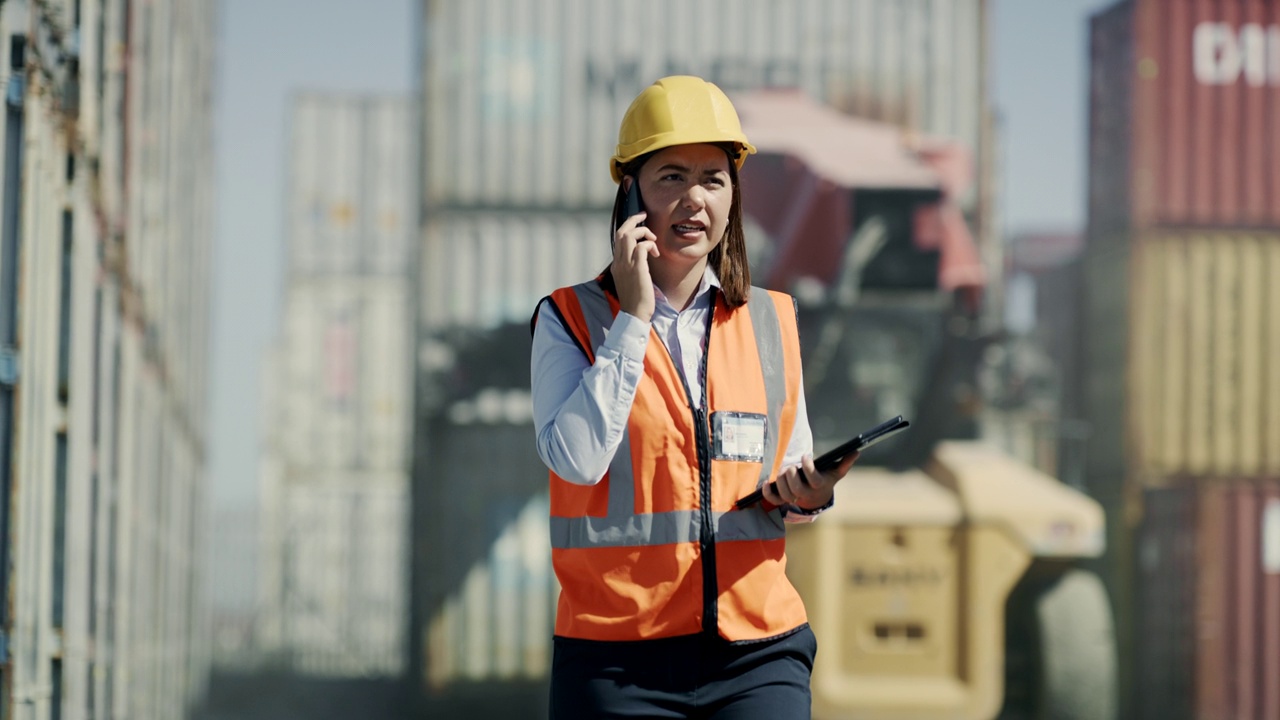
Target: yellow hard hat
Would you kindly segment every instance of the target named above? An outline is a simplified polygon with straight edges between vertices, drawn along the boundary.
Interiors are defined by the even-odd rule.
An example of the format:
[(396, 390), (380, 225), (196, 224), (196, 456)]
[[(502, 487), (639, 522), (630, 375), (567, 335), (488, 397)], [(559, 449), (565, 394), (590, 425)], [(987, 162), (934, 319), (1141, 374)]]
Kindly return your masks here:
[(713, 83), (691, 76), (671, 76), (658, 80), (639, 94), (631, 104), (622, 120), (615, 154), (611, 157), (611, 174), (615, 182), (621, 182), (622, 166), (642, 155), (676, 145), (703, 143), (734, 143), (736, 151), (735, 163), (740, 170), (747, 155), (757, 152), (743, 133), (737, 113), (725, 93)]

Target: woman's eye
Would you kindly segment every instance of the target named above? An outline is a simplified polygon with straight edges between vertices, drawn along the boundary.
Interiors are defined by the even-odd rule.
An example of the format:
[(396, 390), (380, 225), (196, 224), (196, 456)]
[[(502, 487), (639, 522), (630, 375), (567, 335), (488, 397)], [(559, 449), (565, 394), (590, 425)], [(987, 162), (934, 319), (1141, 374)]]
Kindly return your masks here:
[(678, 181), (682, 180), (682, 176), (677, 173), (670, 173), (659, 178), (664, 181)]

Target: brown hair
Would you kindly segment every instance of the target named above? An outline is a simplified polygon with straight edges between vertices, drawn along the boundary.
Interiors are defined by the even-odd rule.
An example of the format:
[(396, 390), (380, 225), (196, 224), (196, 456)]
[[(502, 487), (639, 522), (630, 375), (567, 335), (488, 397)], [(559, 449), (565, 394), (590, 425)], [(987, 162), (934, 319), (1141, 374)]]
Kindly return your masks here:
[[(714, 143), (724, 150), (729, 159), (728, 168), (732, 193), (731, 205), (724, 237), (713, 249), (707, 258), (719, 281), (724, 298), (729, 308), (736, 308), (746, 303), (751, 285), (742, 214), (742, 199), (737, 167), (735, 149), (730, 143)], [(619, 183), (612, 214), (611, 234), (626, 218), (622, 217), (626, 194), (623, 184)], [(623, 176), (631, 176), (634, 183), (641, 168), (657, 151), (638, 157), (621, 167)], [(610, 271), (610, 266), (606, 266), (601, 278), (603, 287), (616, 295), (616, 291)]]

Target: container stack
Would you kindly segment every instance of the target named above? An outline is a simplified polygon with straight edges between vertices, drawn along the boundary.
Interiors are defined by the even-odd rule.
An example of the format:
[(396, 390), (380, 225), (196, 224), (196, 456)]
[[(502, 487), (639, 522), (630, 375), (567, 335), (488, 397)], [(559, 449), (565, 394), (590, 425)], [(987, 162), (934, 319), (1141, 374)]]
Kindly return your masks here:
[(1275, 137), (1280, 113), (1280, 1), (1128, 0), (1093, 17), (1090, 137), (1090, 207), (1086, 272), (1087, 411), (1092, 428), (1088, 478), (1089, 487), (1108, 507), (1112, 553), (1109, 567), (1126, 654), (1130, 692), (1125, 717), (1261, 719), (1280, 717), (1280, 626), (1276, 621), (1280, 584), (1280, 502), (1276, 498), (1280, 459), (1280, 292), (1272, 280), (1280, 270), (1280, 146)]
[(405, 99), (303, 93), (292, 105), (285, 292), (282, 331), (264, 366), (265, 442), (262, 478), (261, 649), (284, 669), (321, 677), (395, 677), (404, 670), (408, 585), (408, 483), (412, 341), (409, 261), (416, 218), (413, 204), (410, 105)]
[(39, 720), (79, 717), (184, 718), (205, 692), (210, 664), (210, 633), (204, 610), (204, 561), (211, 256), (212, 239), (214, 3), (155, 0), (144, 7), (119, 0), (56, 3), (13, 0), (0, 4), (0, 83), (5, 90), (0, 125), (0, 440), (0, 717)]

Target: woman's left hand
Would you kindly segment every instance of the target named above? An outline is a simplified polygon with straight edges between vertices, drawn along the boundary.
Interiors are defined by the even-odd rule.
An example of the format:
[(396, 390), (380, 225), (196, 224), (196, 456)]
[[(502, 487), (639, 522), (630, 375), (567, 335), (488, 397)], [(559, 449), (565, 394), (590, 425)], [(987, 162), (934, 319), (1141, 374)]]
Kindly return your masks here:
[(835, 484), (846, 475), (859, 456), (858, 452), (845, 457), (837, 467), (825, 473), (821, 473), (815, 468), (811, 454), (802, 457), (802, 465), (789, 467), (781, 471), (776, 479), (777, 491), (772, 488), (773, 483), (766, 483), (762, 490), (764, 500), (776, 505), (792, 504), (804, 510), (811, 510), (823, 507), (832, 499)]

